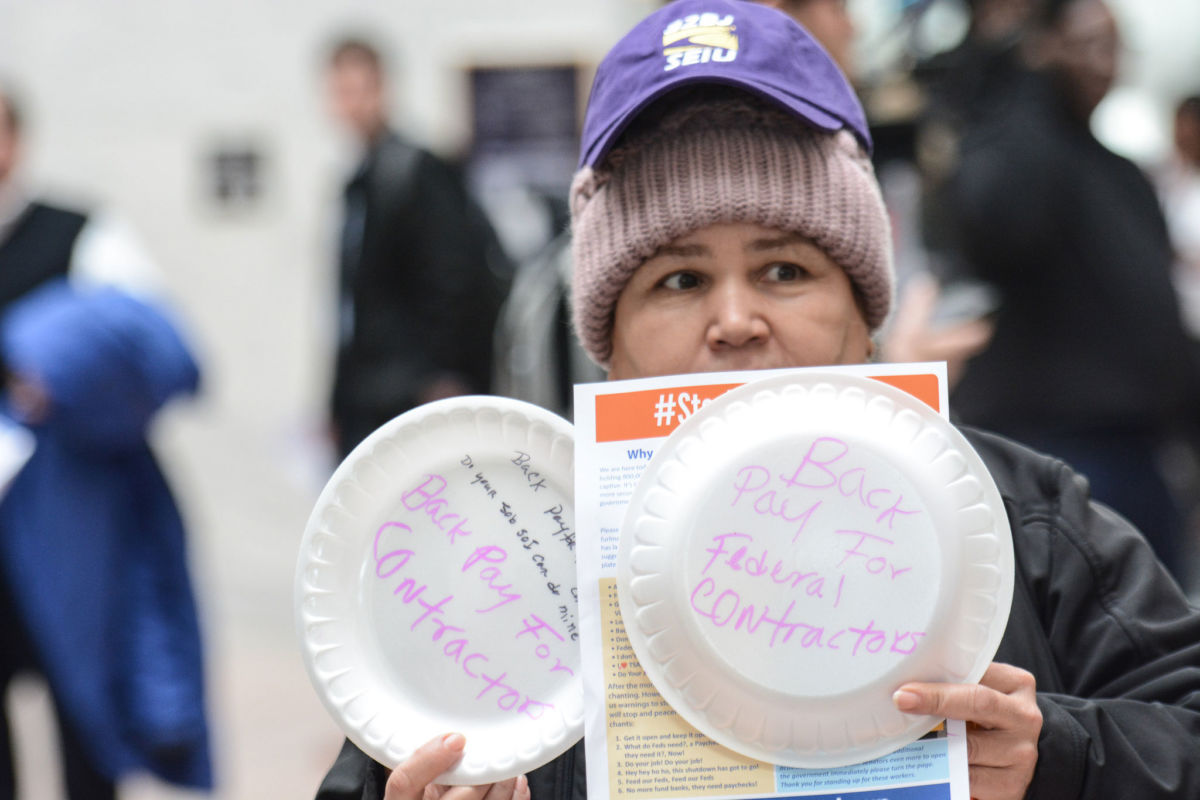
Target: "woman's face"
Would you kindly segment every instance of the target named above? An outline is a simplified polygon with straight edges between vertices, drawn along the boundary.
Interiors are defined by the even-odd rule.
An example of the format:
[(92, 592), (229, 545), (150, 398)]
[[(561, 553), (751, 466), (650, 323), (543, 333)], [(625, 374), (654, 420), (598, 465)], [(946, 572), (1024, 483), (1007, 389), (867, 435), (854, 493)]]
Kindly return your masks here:
[(860, 363), (868, 360), (874, 346), (846, 273), (816, 246), (801, 237), (747, 222), (710, 225), (671, 242), (637, 269), (619, 297), (615, 312), (610, 379), (621, 379), (683, 373)]

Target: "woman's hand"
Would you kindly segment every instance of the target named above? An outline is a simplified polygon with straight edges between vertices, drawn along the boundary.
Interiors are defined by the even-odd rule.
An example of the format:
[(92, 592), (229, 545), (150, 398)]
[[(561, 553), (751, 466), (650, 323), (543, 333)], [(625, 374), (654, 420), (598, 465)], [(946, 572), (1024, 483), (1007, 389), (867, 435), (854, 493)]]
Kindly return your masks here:
[(1033, 675), (1018, 667), (992, 662), (977, 685), (930, 683), (911, 683), (901, 686), (894, 696), (896, 707), (903, 712), (964, 720), (967, 724), (967, 749), (971, 796), (980, 800), (1019, 800), (1024, 797), (1038, 760), (1038, 740), (1043, 720), (1036, 702), (1036, 683)]
[(504, 781), (480, 786), (446, 786), (431, 783), (434, 779), (452, 767), (461, 757), (465, 744), (465, 738), (460, 734), (450, 734), (431, 740), (418, 749), (414, 754), (391, 773), (386, 785), (385, 800), (529, 800), (530, 795), (527, 780), (524, 775)]

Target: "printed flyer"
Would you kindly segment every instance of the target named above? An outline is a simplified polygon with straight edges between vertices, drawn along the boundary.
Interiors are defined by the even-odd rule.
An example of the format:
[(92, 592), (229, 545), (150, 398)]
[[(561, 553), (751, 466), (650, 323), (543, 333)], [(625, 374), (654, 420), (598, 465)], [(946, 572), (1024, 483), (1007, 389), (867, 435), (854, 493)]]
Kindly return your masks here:
[[(753, 380), (796, 370), (716, 373), (578, 385), (575, 389), (577, 559), (589, 796), (631, 800), (683, 797), (745, 798), (786, 797), (853, 800), (968, 800), (965, 730), (961, 722), (951, 721), (888, 756), (854, 766), (825, 769), (802, 769), (762, 763), (723, 747), (691, 726), (664, 700), (639, 664), (621, 619), (616, 576), (620, 527), (630, 498), (654, 452), (676, 427), (724, 392)], [(843, 372), (884, 382), (909, 393), (945, 416), (948, 403), (944, 363), (820, 368), (822, 372)]]

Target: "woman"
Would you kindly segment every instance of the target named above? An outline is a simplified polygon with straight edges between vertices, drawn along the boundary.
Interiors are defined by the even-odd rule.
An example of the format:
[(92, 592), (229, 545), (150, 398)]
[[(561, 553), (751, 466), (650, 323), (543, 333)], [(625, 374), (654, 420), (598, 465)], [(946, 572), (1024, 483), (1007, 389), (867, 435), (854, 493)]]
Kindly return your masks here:
[[(649, 16), (616, 46), (599, 68), (585, 123), (582, 165), (572, 187), (575, 274), (573, 299), (577, 332), (590, 355), (616, 379), (702, 371), (860, 363), (872, 357), (875, 334), (890, 310), (893, 281), (886, 216), (868, 158), (869, 134), (854, 94), (823, 50), (781, 14), (754, 4), (716, 0), (680, 0)], [(1017, 587), (1005, 639), (979, 685), (909, 684), (897, 688), (894, 701), (901, 711), (967, 720), (971, 791), (973, 797), (1200, 797), (1200, 619), (1129, 524), (1087, 499), (1085, 482), (1061, 464), (991, 435), (965, 432), (993, 473), (1009, 511), (1017, 559)], [(391, 774), (347, 746), (320, 796), (409, 800), (446, 791), (427, 784), (459, 758), (464, 739), (455, 733), (429, 743)], [(578, 747), (527, 777), (488, 786), (452, 788), (444, 794), (457, 800), (583, 797), (582, 750)]]

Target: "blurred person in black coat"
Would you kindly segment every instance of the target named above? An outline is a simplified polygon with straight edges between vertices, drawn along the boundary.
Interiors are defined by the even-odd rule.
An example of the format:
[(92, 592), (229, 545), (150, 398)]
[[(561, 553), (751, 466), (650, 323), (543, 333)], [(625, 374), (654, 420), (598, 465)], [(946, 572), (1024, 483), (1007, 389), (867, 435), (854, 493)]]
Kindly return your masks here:
[(493, 329), (509, 268), (493, 230), (452, 165), (402, 138), (389, 125), (386, 100), (386, 75), (380, 51), (365, 39), (347, 38), (333, 46), (328, 63), (328, 85), (333, 115), (351, 131), (362, 147), (362, 158), (344, 188), (344, 216), (340, 250), (338, 344), (331, 412), (337, 446), (342, 457), (371, 432), (399, 413), (432, 399), (489, 391)]
[(1093, 495), (1131, 519), (1147, 536), (1164, 562), (1179, 576), (1182, 519), (1159, 465), (1160, 450), (1200, 407), (1196, 350), (1184, 329), (1170, 275), (1172, 253), (1164, 219), (1150, 182), (1136, 165), (1108, 150), (1089, 130), (1091, 115), (1116, 81), (1120, 40), (1115, 18), (1101, 0), (1045, 0), (1026, 48), (1031, 68), (1007, 83), (1005, 93), (987, 99), (1005, 113), (983, 114), (966, 131), (948, 197), (965, 268), (998, 291), (1000, 299), (992, 344), (972, 361), (950, 399), (963, 422), (990, 428), (1064, 459), (1091, 478)]

